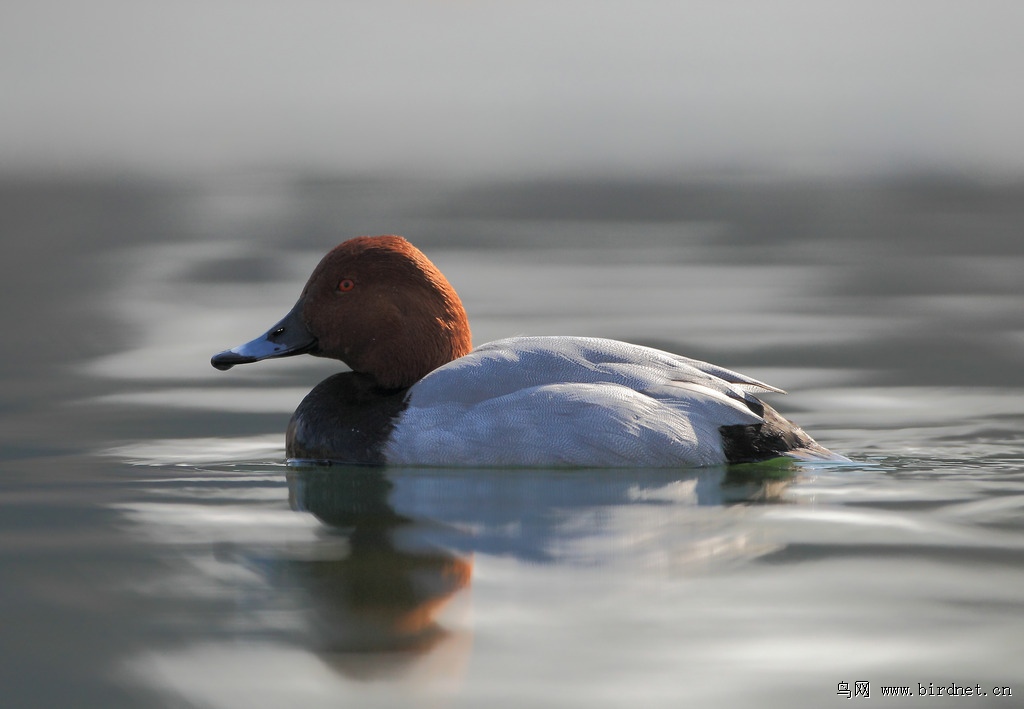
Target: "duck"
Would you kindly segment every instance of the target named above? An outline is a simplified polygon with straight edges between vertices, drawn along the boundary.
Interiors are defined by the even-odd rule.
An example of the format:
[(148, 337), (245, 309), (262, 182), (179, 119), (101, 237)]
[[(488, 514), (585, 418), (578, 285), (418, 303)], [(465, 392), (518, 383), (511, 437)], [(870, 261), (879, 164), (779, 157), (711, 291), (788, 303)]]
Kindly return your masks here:
[(455, 289), (425, 254), (400, 235), (349, 238), (328, 252), (314, 269), (292, 309), (262, 336), (213, 356), (210, 363), (220, 371), (248, 363), (303, 354), (339, 360), (349, 368), (318, 383), (299, 404), (286, 427), (287, 461), (397, 466), (494, 467), (695, 467), (757, 462), (780, 458), (808, 461), (847, 460), (825, 448), (754, 393), (785, 393), (780, 389), (727, 368), (649, 347), (603, 338), (576, 336), (516, 336), (473, 347), (467, 314)]

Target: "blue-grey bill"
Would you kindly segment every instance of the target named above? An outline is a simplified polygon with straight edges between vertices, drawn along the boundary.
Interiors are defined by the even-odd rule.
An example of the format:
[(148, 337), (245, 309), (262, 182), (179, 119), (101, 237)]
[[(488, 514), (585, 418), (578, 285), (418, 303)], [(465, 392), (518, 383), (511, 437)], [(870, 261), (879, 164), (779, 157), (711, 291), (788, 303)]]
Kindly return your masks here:
[(285, 317), (264, 334), (246, 343), (214, 355), (211, 359), (212, 366), (219, 370), (225, 371), (236, 365), (250, 363), (266, 359), (291, 356), (306, 353), (314, 350), (317, 342), (304, 323), (301, 316), (301, 300)]

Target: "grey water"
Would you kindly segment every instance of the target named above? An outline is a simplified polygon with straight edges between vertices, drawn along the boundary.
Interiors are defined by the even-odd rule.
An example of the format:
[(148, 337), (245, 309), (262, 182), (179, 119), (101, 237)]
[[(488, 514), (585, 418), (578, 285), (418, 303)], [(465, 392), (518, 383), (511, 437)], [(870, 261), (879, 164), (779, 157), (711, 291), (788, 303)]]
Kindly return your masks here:
[[(165, 182), (137, 180), (8, 180), (0, 184), (4, 333), (0, 341), (0, 702), (3, 707), (408, 707), (821, 706), (869, 697), (875, 706), (907, 706), (920, 696), (948, 705), (1018, 706), (1024, 689), (1024, 185), (939, 177), (807, 182), (550, 180), (495, 183), (347, 179), (265, 173)], [(691, 470), (424, 470), (285, 466), (282, 431), (303, 393), (341, 365), (303, 356), (216, 372), (209, 355), (260, 334), (289, 309), (322, 253), (348, 236), (379, 233), (403, 233), (443, 270), (464, 299), (477, 343), (515, 334), (578, 334), (626, 339), (726, 365), (787, 390), (768, 399), (823, 444), (855, 461), (849, 465), (763, 465)], [(909, 697), (887, 697), (889, 686), (908, 687)]]

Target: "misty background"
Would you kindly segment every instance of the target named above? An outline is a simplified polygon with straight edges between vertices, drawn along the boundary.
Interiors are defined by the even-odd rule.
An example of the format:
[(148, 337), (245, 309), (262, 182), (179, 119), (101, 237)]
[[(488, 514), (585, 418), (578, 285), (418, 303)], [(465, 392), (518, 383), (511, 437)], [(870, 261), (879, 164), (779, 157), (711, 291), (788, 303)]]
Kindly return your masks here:
[(4, 4), (0, 14), (0, 175), (126, 174), (171, 175), (254, 170), (312, 171), (351, 174), (485, 177), (604, 174), (666, 176), (713, 174), (830, 175), (942, 172), (985, 178), (1016, 176), (1024, 170), (1023, 4), (1010, 0), (642, 2), (418, 0), (351, 2), (241, 0), (163, 3), (101, 0), (86, 3), (50, 1)]

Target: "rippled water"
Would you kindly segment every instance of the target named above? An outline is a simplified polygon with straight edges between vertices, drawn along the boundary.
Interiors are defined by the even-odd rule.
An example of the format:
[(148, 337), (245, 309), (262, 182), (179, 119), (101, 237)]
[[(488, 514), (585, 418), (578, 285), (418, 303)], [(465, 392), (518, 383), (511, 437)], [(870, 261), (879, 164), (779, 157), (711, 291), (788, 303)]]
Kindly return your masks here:
[[(838, 684), (866, 681), (874, 704), (902, 706), (915, 700), (884, 698), (881, 686), (977, 686), (989, 696), (962, 701), (1014, 705), (1024, 693), (1024, 367), (1024, 188), (938, 180), (819, 185), (574, 183), (479, 185), (248, 178), (182, 185), (7, 183), (1, 188), (7, 333), (2, 342), (2, 474), (0, 478), (0, 679), (4, 707), (555, 706), (812, 706), (845, 701)], [(279, 360), (219, 373), (208, 365), (210, 354), (258, 335), (287, 311), (321, 252), (352, 234), (402, 232), (427, 251), (465, 300), (477, 343), (513, 334), (580, 334), (625, 339), (715, 361), (791, 391), (770, 400), (824, 444), (857, 461), (846, 466), (748, 466), (695, 470), (395, 470), (285, 467), (282, 430), (297, 401), (336, 366), (313, 358)]]

